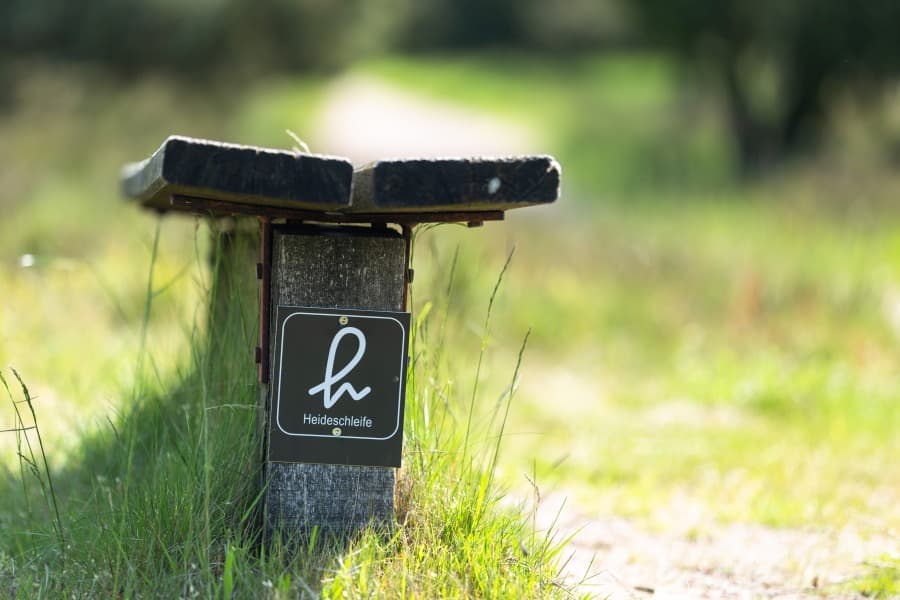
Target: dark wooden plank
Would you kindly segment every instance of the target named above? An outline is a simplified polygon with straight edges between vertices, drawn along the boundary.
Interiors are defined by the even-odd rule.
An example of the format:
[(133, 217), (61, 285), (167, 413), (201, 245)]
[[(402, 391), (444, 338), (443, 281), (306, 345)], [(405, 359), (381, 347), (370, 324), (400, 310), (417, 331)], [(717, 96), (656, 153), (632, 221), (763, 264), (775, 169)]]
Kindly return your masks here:
[[(273, 314), (278, 304), (330, 308), (340, 307), (370, 310), (402, 310), (406, 261), (406, 242), (400, 235), (390, 230), (300, 228), (276, 227), (273, 234), (271, 307)], [(326, 535), (346, 539), (370, 523), (383, 528), (391, 527), (394, 520), (394, 492), (395, 472), (394, 468), (300, 463), (267, 462), (264, 467), (267, 486), (265, 490), (265, 523), (268, 536), (280, 530), (289, 537), (307, 535), (315, 525)], [(270, 325), (269, 351), (275, 356), (274, 320)], [(272, 404), (272, 386), (264, 385), (262, 389), (269, 408)], [(271, 365), (269, 381), (274, 380), (275, 372)]]
[(322, 211), (340, 210), (348, 207), (353, 167), (349, 161), (342, 158), (224, 143), (172, 135), (149, 159), (128, 165), (123, 169), (122, 182), (125, 193), (145, 206), (165, 210), (171, 210), (169, 199), (172, 194), (236, 202), (259, 206), (273, 206)]
[(559, 197), (560, 179), (560, 165), (549, 155), (504, 158), (414, 159), (379, 161), (356, 171), (353, 177), (352, 212), (416, 212), (505, 210), (520, 207), (552, 203)]

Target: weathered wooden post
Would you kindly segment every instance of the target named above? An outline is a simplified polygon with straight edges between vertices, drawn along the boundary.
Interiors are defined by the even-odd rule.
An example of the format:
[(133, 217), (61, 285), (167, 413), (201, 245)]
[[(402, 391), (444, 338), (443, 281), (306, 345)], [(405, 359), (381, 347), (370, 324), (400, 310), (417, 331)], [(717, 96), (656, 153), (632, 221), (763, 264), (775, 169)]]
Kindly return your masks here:
[(123, 178), (126, 193), (151, 209), (213, 215), (254, 215), (262, 224), (260, 261), (256, 268), (260, 282), (260, 345), (255, 351), (259, 365), (260, 397), (267, 415), (263, 473), (266, 485), (264, 515), (266, 531), (305, 535), (314, 527), (341, 539), (370, 524), (387, 528), (393, 523), (394, 467), (400, 467), (409, 320), (406, 305), (412, 227), (423, 222), (464, 222), (474, 225), (503, 218), (506, 209), (552, 202), (558, 197), (560, 173), (557, 163), (548, 156), (501, 159), (453, 159), (381, 161), (354, 171), (345, 159), (171, 137), (149, 159), (126, 167)]

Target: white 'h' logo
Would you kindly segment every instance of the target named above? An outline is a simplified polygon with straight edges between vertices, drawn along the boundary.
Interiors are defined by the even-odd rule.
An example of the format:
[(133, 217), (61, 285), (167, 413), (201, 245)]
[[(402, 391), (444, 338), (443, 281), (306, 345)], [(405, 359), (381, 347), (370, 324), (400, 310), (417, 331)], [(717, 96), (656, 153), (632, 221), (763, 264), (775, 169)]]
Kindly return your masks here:
[[(324, 391), (324, 408), (329, 409), (347, 392), (353, 400), (358, 401), (365, 397), (372, 391), (369, 385), (358, 391), (347, 381), (338, 387), (337, 391), (332, 396), (332, 386), (345, 377), (357, 365), (364, 355), (366, 347), (366, 338), (362, 331), (354, 327), (345, 327), (338, 331), (331, 342), (327, 362), (324, 381), (308, 390), (308, 394), (312, 396)], [(336, 353), (341, 339), (348, 334), (357, 337), (358, 347), (355, 355), (337, 374), (333, 373)]]

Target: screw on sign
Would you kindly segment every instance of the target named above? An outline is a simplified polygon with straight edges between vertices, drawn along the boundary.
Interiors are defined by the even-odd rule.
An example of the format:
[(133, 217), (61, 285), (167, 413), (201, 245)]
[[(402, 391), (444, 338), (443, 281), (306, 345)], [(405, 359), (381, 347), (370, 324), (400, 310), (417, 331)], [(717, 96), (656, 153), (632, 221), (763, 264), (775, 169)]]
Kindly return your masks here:
[(409, 325), (406, 301), (412, 228), (421, 223), (462, 221), (471, 225), (502, 219), (507, 209), (553, 203), (559, 196), (560, 168), (551, 156), (501, 158), (381, 160), (358, 170), (346, 159), (172, 136), (145, 161), (126, 166), (122, 177), (125, 193), (149, 209), (214, 216), (254, 216), (261, 222), (259, 375), (267, 416), (264, 523), (267, 533), (307, 534), (315, 527), (344, 539), (367, 525), (392, 526), (395, 467), (400, 465)]

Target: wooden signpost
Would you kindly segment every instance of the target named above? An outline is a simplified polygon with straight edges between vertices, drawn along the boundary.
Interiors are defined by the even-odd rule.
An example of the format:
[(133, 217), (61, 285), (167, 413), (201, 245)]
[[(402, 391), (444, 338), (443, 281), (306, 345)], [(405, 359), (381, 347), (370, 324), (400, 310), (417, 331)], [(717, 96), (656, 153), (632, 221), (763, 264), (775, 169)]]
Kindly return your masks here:
[(425, 222), (464, 222), (474, 225), (503, 218), (505, 209), (555, 202), (559, 194), (560, 168), (549, 156), (494, 159), (477, 158), (380, 161), (355, 171), (349, 161), (335, 157), (259, 148), (172, 136), (146, 161), (125, 166), (123, 177), (124, 192), (148, 209), (218, 216), (253, 215), (261, 222), (260, 281), (260, 341), (256, 354), (259, 365), (260, 397), (266, 411), (264, 530), (304, 536), (314, 527), (342, 539), (368, 525), (388, 528), (393, 524), (395, 468), (400, 466), (409, 320), (406, 307), (412, 227)]

